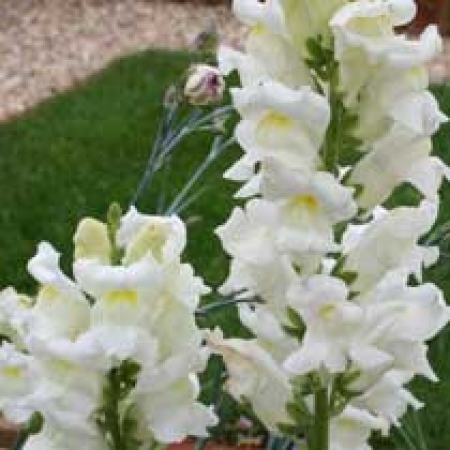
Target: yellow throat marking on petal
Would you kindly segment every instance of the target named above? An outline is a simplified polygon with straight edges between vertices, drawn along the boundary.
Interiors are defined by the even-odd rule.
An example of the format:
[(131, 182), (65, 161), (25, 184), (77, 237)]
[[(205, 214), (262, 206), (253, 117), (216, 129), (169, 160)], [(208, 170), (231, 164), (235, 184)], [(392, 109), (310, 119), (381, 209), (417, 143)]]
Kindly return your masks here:
[(56, 301), (60, 295), (60, 293), (57, 289), (52, 286), (48, 285), (46, 285), (42, 287), (40, 291), (39, 296), (40, 299), (44, 299), (50, 302)]
[(349, 431), (354, 429), (355, 427), (355, 421), (352, 420), (348, 418), (342, 418), (340, 419), (339, 420), (339, 427)]
[(250, 34), (255, 36), (262, 35), (266, 33), (266, 27), (261, 23), (256, 23), (250, 30)]
[(132, 306), (136, 306), (138, 301), (138, 296), (136, 291), (129, 289), (125, 289), (123, 290), (118, 290), (110, 291), (106, 296), (106, 301), (111, 304), (121, 304), (119, 303), (126, 304)]
[(20, 378), (23, 372), (23, 371), (20, 367), (14, 366), (10, 366), (12, 367), (5, 367), (1, 369), (1, 373), (8, 378), (15, 379)]
[(330, 304), (320, 307), (319, 314), (322, 319), (326, 320), (330, 319), (336, 309), (334, 305)]
[(57, 358), (58, 359), (53, 359), (50, 361), (48, 363), (49, 368), (52, 373), (67, 374), (76, 370), (76, 366), (71, 362), (63, 359)]
[(315, 196), (311, 195), (299, 195), (294, 197), (291, 201), (291, 206), (294, 208), (298, 207), (301, 208), (306, 208), (312, 212), (316, 211), (317, 210), (319, 206), (319, 202)]
[(383, 15), (375, 19), (372, 17), (359, 17), (354, 19), (350, 22), (349, 27), (352, 30), (360, 33), (365, 36), (376, 37), (386, 37), (392, 35), (392, 22), (391, 18), (387, 15)]
[(272, 128), (283, 129), (287, 129), (291, 128), (294, 124), (294, 120), (290, 117), (286, 115), (280, 113), (274, 112), (270, 112), (261, 120), (258, 126), (259, 129), (265, 128), (274, 129)]

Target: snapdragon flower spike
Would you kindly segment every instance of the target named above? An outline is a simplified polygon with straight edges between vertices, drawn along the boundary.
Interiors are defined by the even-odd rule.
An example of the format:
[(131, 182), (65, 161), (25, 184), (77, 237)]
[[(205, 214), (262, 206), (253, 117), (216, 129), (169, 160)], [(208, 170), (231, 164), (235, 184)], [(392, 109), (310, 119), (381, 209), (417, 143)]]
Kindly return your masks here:
[[(252, 340), (226, 339), (217, 331), (207, 336), (211, 350), (222, 355), (229, 370), (228, 388), (233, 397), (247, 400), (270, 431), (304, 437), (314, 450), (370, 450), (368, 440), (373, 430), (388, 434), (392, 425), (398, 425), (408, 407), (419, 408), (423, 405), (405, 387), (418, 374), (436, 382), (437, 378), (427, 359), (427, 342), (450, 321), (450, 311), (439, 288), (429, 283), (421, 284), (423, 268), (435, 264), (440, 250), (420, 243), (434, 225), (439, 207), (439, 188), (444, 177), (450, 177), (449, 167), (432, 155), (431, 137), (447, 119), (429, 91), (426, 64), (443, 48), (436, 27), (428, 27), (415, 41), (397, 33), (396, 27), (408, 24), (417, 12), (413, 0), (265, 0), (234, 0), (235, 15), (250, 28), (244, 52), (222, 47), (218, 52), (219, 68), (226, 74), (237, 69), (242, 86), (231, 91), (233, 103), (241, 118), (234, 131), (244, 155), (225, 173), (225, 177), (244, 184), (235, 196), (246, 199), (246, 205), (234, 209), (228, 221), (216, 230), (225, 250), (231, 257), (230, 272), (221, 292), (248, 300), (238, 306), (240, 320), (254, 334)], [(396, 188), (407, 181), (423, 196), (419, 205), (386, 210), (382, 205)], [(255, 295), (260, 301), (248, 304)]]
[(0, 327), (12, 343), (4, 342), (0, 347), (0, 410), (12, 421), (23, 424), (37, 411), (45, 419), (42, 433), (29, 439), (25, 448), (29, 450), (86, 448), (102, 450), (107, 448), (122, 449), (136, 441), (146, 445), (179, 441), (191, 434), (204, 437), (217, 420), (212, 410), (197, 401), (199, 390), (197, 374), (205, 368), (209, 352), (203, 345), (203, 332), (197, 328), (194, 316), (201, 296), (210, 291), (195, 274), (191, 266), (181, 261), (186, 241), (186, 227), (178, 217), (163, 217), (140, 214), (133, 208), (123, 217), (117, 217), (114, 226), (90, 218), (82, 219), (74, 236), (75, 258), (73, 266), (74, 280), (65, 275), (59, 266), (59, 254), (49, 243), (42, 243), (28, 265), (29, 271), (41, 286), (35, 299), (27, 299), (9, 288), (0, 294)]

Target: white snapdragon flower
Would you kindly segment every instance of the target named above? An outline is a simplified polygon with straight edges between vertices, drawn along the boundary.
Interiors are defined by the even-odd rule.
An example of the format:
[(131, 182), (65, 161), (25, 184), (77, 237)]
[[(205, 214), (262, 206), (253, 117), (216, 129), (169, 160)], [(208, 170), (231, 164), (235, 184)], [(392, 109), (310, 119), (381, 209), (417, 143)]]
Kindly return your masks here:
[(259, 192), (261, 175), (257, 171), (257, 164), (261, 164), (263, 171), (265, 161), (272, 159), (297, 171), (307, 172), (315, 169), (319, 162), (319, 148), (325, 135), (330, 116), (329, 107), (325, 98), (315, 93), (308, 87), (297, 90), (293, 90), (275, 82), (268, 82), (260, 85), (241, 89), (235, 89), (232, 93), (235, 106), (243, 118), (236, 129), (236, 138), (244, 150), (245, 154), (237, 163), (226, 172), (225, 177), (238, 181), (248, 182), (237, 195), (242, 196), (250, 196)]
[(66, 359), (49, 356), (44, 357), (38, 354), (30, 366), (29, 376), (33, 378), (33, 391), (28, 400), (30, 405), (43, 416), (45, 422), (53, 425), (60, 430), (68, 433), (72, 432), (94, 438), (99, 435), (93, 420), (93, 415), (101, 403), (104, 380), (104, 372), (79, 364), (74, 364)]
[(360, 305), (348, 301), (348, 289), (344, 282), (338, 279), (324, 275), (316, 275), (299, 281), (292, 286), (288, 294), (290, 306), (295, 309), (303, 320), (306, 327), (306, 331), (301, 346), (288, 357), (283, 365), (290, 375), (300, 375), (324, 368), (331, 373), (340, 373), (346, 370), (350, 345), (363, 317), (363, 311)]
[(406, 413), (409, 406), (418, 409), (423, 406), (404, 386), (411, 380), (411, 376), (399, 371), (392, 370), (388, 372), (374, 385), (368, 389), (361, 395), (352, 400), (351, 405), (364, 410), (370, 411), (389, 425), (401, 426), (400, 419)]
[[(236, 295), (241, 298), (262, 297), (266, 303), (270, 304), (272, 311), (279, 317), (285, 317), (286, 295), (286, 289), (296, 277), (296, 272), (289, 257), (284, 255), (265, 265), (249, 263), (239, 259), (232, 259), (229, 274), (219, 291), (224, 295)], [(316, 269), (319, 263), (309, 261), (311, 271), (313, 265)]]
[[(278, 245), (281, 251), (292, 254), (294, 262), (300, 256), (305, 253), (322, 254), (339, 250), (339, 246), (335, 243), (333, 226), (350, 219), (357, 213), (357, 208), (353, 198), (354, 189), (342, 186), (336, 178), (327, 172), (316, 172), (310, 176), (304, 176), (296, 174), (280, 165), (272, 164), (271, 174), (263, 178), (262, 190), (266, 198), (278, 198), (276, 204), (280, 206), (281, 216), (281, 221), (277, 236)], [(301, 229), (303, 233), (297, 233)]]
[(441, 112), (435, 98), (427, 91), (428, 83), (425, 67), (416, 67), (399, 73), (390, 69), (374, 71), (370, 80), (358, 94), (358, 103), (352, 106), (359, 119), (355, 132), (356, 136), (364, 142), (364, 146), (371, 150), (374, 144), (390, 131), (394, 124), (400, 125), (414, 137), (430, 137), (437, 131), (441, 124), (447, 121), (447, 117)]
[(35, 304), (30, 312), (30, 336), (37, 336), (43, 340), (63, 337), (74, 340), (89, 327), (90, 317), (90, 309), (88, 301), (79, 287), (62, 272), (59, 266), (60, 254), (48, 243), (43, 242), (39, 245), (37, 253), (29, 262), (28, 269), (33, 276), (41, 285)]
[(286, 405), (291, 397), (291, 391), (288, 379), (280, 364), (254, 340), (224, 339), (220, 331), (215, 331), (206, 336), (207, 343), (213, 352), (222, 356), (226, 364), (229, 377), (226, 383), (226, 388), (235, 399), (239, 401), (244, 398), (250, 401), (257, 416), (271, 431), (275, 431), (278, 424), (290, 422), (286, 409)]
[(129, 264), (141, 258), (146, 254), (150, 254), (157, 260), (167, 262), (179, 258), (186, 245), (186, 231), (183, 223), (177, 216), (166, 217), (154, 216), (141, 214), (133, 207), (122, 217), (120, 229), (117, 234), (117, 244), (125, 249), (124, 263)]
[(293, 88), (310, 84), (310, 76), (305, 64), (292, 45), (285, 27), (284, 12), (278, 0), (273, 0), (263, 3), (259, 3), (252, 0), (234, 0), (233, 8), (239, 20), (248, 25), (250, 29), (245, 46), (245, 53), (225, 46), (220, 47), (218, 53), (219, 68), (226, 76), (233, 70), (237, 69), (243, 86), (256, 85), (261, 82), (272, 80), (276, 80)]
[(34, 412), (39, 412), (47, 423), (60, 430), (85, 436), (98, 437), (97, 431), (91, 419), (100, 402), (103, 383), (104, 372), (99, 372), (83, 366), (74, 364), (67, 359), (36, 353), (29, 354), (20, 352), (11, 345), (4, 343), (0, 348), (0, 375), (2, 388), (0, 392), (0, 408), (9, 420), (22, 424), (29, 420)]
[(389, 272), (395, 269), (405, 269), (411, 274), (415, 274), (420, 280), (423, 266), (429, 266), (437, 260), (438, 250), (433, 247), (425, 247), (418, 245), (418, 239), (431, 229), (437, 217), (437, 205), (423, 200), (419, 207), (401, 207), (388, 211), (380, 209), (375, 220), (364, 225), (349, 225), (344, 235), (343, 241), (345, 260), (345, 270), (357, 273), (357, 278), (352, 287), (355, 291), (364, 292), (379, 281)]
[(275, 360), (280, 361), (284, 360), (289, 354), (291, 354), (298, 345), (298, 341), (286, 335), (282, 325), (289, 323), (286, 314), (286, 307), (283, 303), (283, 301), (279, 301), (262, 304), (254, 305), (242, 304), (238, 306), (239, 317), (243, 325), (247, 327), (256, 337), (259, 345), (264, 349), (268, 351)]
[(413, 185), (425, 196), (432, 201), (436, 201), (438, 190), (444, 177), (450, 178), (449, 170), (439, 159), (429, 156), (432, 149), (431, 139), (427, 137), (417, 137), (403, 127), (397, 126), (392, 128), (390, 132), (374, 143), (372, 150), (355, 165), (349, 179), (351, 184), (361, 186), (362, 190), (361, 194), (357, 200), (360, 205), (365, 208), (371, 208), (385, 201), (389, 196), (394, 188), (405, 182), (409, 182)]
[[(354, 348), (354, 352), (363, 352), (363, 347), (368, 344), (389, 356), (388, 365), (412, 376), (419, 374), (436, 381), (436, 377), (426, 358), (427, 347), (425, 343), (438, 333), (450, 321), (450, 308), (446, 305), (442, 292), (434, 285), (429, 283), (415, 287), (407, 286), (408, 271), (391, 271), (371, 290), (354, 300), (365, 309), (365, 318), (362, 322), (361, 333)], [(367, 361), (369, 358), (361, 358), (360, 361)]]
[(336, 59), (340, 62), (341, 83), (349, 99), (356, 99), (356, 94), (370, 79), (374, 70), (389, 68), (399, 70), (405, 70), (422, 65), (431, 60), (442, 48), (442, 41), (435, 26), (430, 27), (423, 33), (418, 41), (409, 41), (405, 36), (396, 34), (394, 27), (407, 24), (414, 17), (416, 9), (415, 3), (411, 0), (363, 0), (348, 3), (335, 14), (330, 23), (332, 28), (335, 42)]
[[(272, 270), (271, 266), (283, 267), (285, 256), (294, 264), (305, 273), (313, 272), (319, 265), (322, 257), (325, 253), (338, 249), (335, 243), (332, 228), (333, 223), (326, 209), (327, 205), (323, 203), (323, 199), (310, 194), (300, 194), (285, 201), (272, 202), (261, 199), (254, 199), (247, 203), (245, 210), (236, 207), (227, 223), (215, 230), (221, 240), (226, 251), (232, 256), (249, 267), (242, 276), (247, 279), (252, 278), (252, 270)], [(305, 234), (300, 235), (295, 231), (302, 226)]]
[(0, 347), (0, 409), (8, 420), (20, 424), (26, 423), (34, 411), (29, 401), (29, 397), (32, 392), (33, 379), (30, 373), (30, 367), (32, 356), (21, 353), (12, 345), (4, 342)]
[(252, 264), (259, 264), (264, 265), (268, 264), (276, 258), (278, 251), (275, 240), (275, 234), (277, 231), (280, 220), (280, 213), (275, 203), (260, 199), (253, 199), (246, 205), (246, 209), (236, 208), (233, 211), (227, 223), (217, 228), (216, 233), (220, 238), (227, 253), (240, 260)]
[(28, 450), (85, 448), (103, 450), (106, 446), (95, 418), (102, 413), (102, 402), (111, 400), (104, 397), (105, 385), (110, 382), (111, 370), (123, 369), (124, 362), (137, 364), (136, 386), (132, 386), (127, 405), (135, 407), (141, 414), (136, 420), (152, 442), (155, 438), (165, 443), (182, 439), (189, 434), (206, 435), (208, 428), (216, 424), (217, 420), (212, 410), (198, 402), (199, 386), (196, 373), (205, 368), (209, 353), (202, 344), (203, 334), (196, 326), (194, 314), (202, 295), (209, 291), (189, 264), (183, 264), (180, 259), (186, 243), (186, 231), (183, 223), (176, 217), (165, 218), (140, 214), (134, 208), (122, 220), (115, 236), (110, 235), (118, 222), (106, 225), (93, 219), (84, 219), (80, 224), (74, 238), (75, 247), (74, 282), (59, 268), (59, 255), (49, 243), (42, 243), (27, 267), (41, 286), (35, 301), (28, 300), (9, 288), (0, 294), (0, 329), (18, 344), (17, 348), (4, 342), (0, 348), (0, 407), (10, 419), (22, 423), (29, 419), (33, 412), (40, 412), (45, 423), (42, 433), (31, 438), (26, 445)]
[[(166, 218), (144, 215), (133, 209), (123, 217), (120, 228), (117, 233), (117, 241), (123, 250), (122, 265), (113, 265), (104, 259), (102, 254), (96, 255), (91, 253), (88, 258), (79, 258), (74, 265), (74, 273), (79, 285), (96, 300), (91, 313), (92, 328), (89, 335), (105, 351), (104, 345), (110, 345), (112, 354), (122, 360), (133, 356), (139, 360), (153, 361), (157, 346), (160, 356), (186, 348), (198, 346), (201, 341), (201, 334), (198, 330), (192, 313), (196, 308), (202, 295), (209, 292), (200, 279), (195, 276), (191, 267), (180, 262), (180, 257), (186, 243), (186, 235), (183, 223), (176, 217)], [(100, 225), (92, 226), (92, 221), (82, 221), (76, 235), (76, 244), (91, 241), (89, 235), (93, 232), (98, 233)], [(176, 335), (171, 331), (175, 323), (178, 323)], [(104, 226), (102, 236), (107, 236), (106, 226)], [(133, 352), (144, 353), (139, 356)]]
[(14, 288), (6, 288), (0, 292), (0, 335), (7, 338), (20, 348), (24, 348), (24, 340), (27, 330), (27, 324), (29, 316), (29, 311), (33, 304), (33, 300), (25, 295), (18, 294)]
[[(425, 66), (418, 66), (402, 71), (397, 69), (385, 68), (371, 71), (369, 81), (358, 91), (354, 91), (358, 98), (352, 99), (347, 95), (346, 101), (354, 113), (358, 115), (358, 121), (355, 131), (355, 136), (362, 140), (365, 146), (370, 150), (372, 143), (387, 133), (394, 123), (394, 115), (391, 111), (399, 100), (405, 104), (406, 100), (415, 96), (424, 96), (429, 84), (428, 73)], [(441, 112), (437, 112), (433, 117), (440, 117)], [(429, 117), (429, 115), (421, 114), (417, 117)]]
[(155, 367), (145, 367), (140, 376), (133, 396), (134, 400), (147, 428), (159, 442), (170, 443), (181, 441), (186, 435), (205, 436), (209, 435), (207, 429), (217, 424), (217, 419), (211, 408), (203, 405), (197, 401), (200, 391), (199, 381), (195, 374), (204, 370), (209, 354), (208, 350), (200, 352), (187, 352), (170, 358), (163, 363)]
[[(370, 450), (369, 439), (373, 429), (387, 434), (392, 424), (398, 425), (407, 408), (422, 406), (405, 387), (418, 374), (437, 381), (427, 358), (427, 342), (450, 321), (450, 314), (440, 291), (435, 285), (409, 286), (411, 274), (420, 282), (423, 268), (436, 262), (440, 250), (418, 244), (432, 227), (438, 215), (438, 191), (443, 178), (450, 176), (450, 170), (437, 158), (431, 156), (431, 137), (447, 119), (427, 88), (429, 82), (425, 66), (443, 46), (435, 26), (427, 28), (415, 42), (395, 30), (411, 21), (417, 11), (413, 0), (353, 0), (252, 2), (239, 2), (245, 22), (253, 27), (245, 54), (223, 48), (218, 56), (225, 71), (238, 68), (243, 88), (232, 91), (234, 104), (242, 119), (234, 132), (245, 155), (225, 173), (227, 178), (244, 183), (236, 197), (259, 197), (234, 210), (228, 222), (216, 231), (231, 258), (230, 274), (221, 291), (248, 300), (238, 306), (240, 320), (256, 337), (250, 341), (208, 336), (210, 346), (223, 356), (230, 374), (229, 389), (235, 398), (249, 400), (257, 416), (272, 430), (285, 421), (272, 419), (288, 403), (292, 385), (283, 396), (283, 381), (313, 375), (332, 401), (341, 381), (353, 396), (341, 393), (349, 401), (338, 417), (330, 417), (330, 449), (335, 450)], [(381, 207), (397, 186), (409, 181), (425, 198), (418, 207), (401, 207), (388, 211)], [(336, 166), (349, 159), (352, 168), (332, 167), (341, 177), (325, 172), (321, 152), (334, 145), (335, 129), (343, 130), (343, 142), (336, 142), (337, 151), (353, 143), (362, 154), (340, 154)], [(308, 78), (304, 87), (297, 85), (291, 71), (299, 61), (291, 56), (292, 64), (286, 64), (286, 56), (294, 54), (315, 59), (308, 63), (317, 77), (315, 86)], [(373, 220), (363, 225), (352, 225), (359, 205)], [(308, 55), (309, 38), (328, 50)], [(285, 20), (281, 27), (269, 12), (278, 11), (281, 4)], [(298, 68), (298, 76), (303, 78), (303, 68)], [(264, 389), (269, 383), (274, 391)], [(315, 87), (323, 96), (313, 93)], [(334, 61), (326, 59), (333, 53)]]

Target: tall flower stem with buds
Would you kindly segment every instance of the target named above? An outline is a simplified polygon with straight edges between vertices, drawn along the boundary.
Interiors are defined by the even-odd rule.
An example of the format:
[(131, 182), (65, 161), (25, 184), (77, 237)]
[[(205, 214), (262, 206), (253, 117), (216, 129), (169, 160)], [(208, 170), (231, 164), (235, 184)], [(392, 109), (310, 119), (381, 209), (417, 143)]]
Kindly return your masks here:
[[(252, 333), (253, 339), (226, 339), (218, 329), (206, 338), (212, 351), (222, 356), (229, 369), (228, 391), (237, 400), (246, 399), (273, 437), (281, 434), (309, 450), (329, 450), (370, 449), (369, 439), (373, 431), (387, 435), (409, 408), (420, 408), (421, 404), (406, 388), (417, 374), (437, 381), (427, 358), (427, 342), (439, 333), (450, 320), (450, 311), (438, 286), (421, 282), (423, 269), (437, 262), (446, 228), (426, 239), (437, 218), (439, 207), (439, 188), (444, 177), (450, 178), (450, 168), (432, 154), (432, 136), (446, 119), (428, 89), (426, 65), (443, 45), (435, 27), (429, 27), (416, 41), (396, 31), (412, 20), (417, 9), (413, 0), (233, 0), (234, 13), (250, 29), (243, 53), (226, 47), (219, 48), (218, 62), (225, 75), (237, 70), (241, 84), (230, 92), (240, 119), (234, 132), (244, 154), (224, 175), (242, 185), (235, 197), (247, 199), (244, 205), (235, 207), (227, 222), (216, 231), (231, 260), (229, 275), (220, 290), (225, 295), (238, 291), (240, 299), (262, 298), (261, 304), (238, 303), (239, 319)], [(389, 207), (392, 193), (405, 182), (417, 189), (420, 200), (413, 206)]]

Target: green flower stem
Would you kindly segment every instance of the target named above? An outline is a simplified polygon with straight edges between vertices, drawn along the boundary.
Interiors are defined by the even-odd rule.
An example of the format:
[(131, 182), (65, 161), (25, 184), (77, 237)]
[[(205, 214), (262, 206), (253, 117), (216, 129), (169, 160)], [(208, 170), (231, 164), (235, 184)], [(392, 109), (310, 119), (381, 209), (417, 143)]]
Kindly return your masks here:
[(412, 415), (413, 419), (414, 427), (416, 431), (419, 443), (420, 449), (421, 450), (427, 450), (428, 448), (423, 431), (422, 425), (420, 421), (419, 415), (417, 410), (413, 408), (412, 411)]
[(224, 300), (213, 302), (207, 305), (196, 310), (195, 313), (196, 316), (206, 316), (211, 313), (239, 304), (248, 303), (252, 304), (259, 303), (265, 303), (259, 298), (249, 298), (241, 299), (232, 297)]
[(132, 199), (131, 205), (135, 205), (142, 196), (151, 186), (154, 176), (165, 164), (170, 157), (176, 147), (188, 136), (197, 131), (209, 131), (213, 129), (216, 121), (225, 120), (230, 116), (233, 111), (232, 106), (226, 106), (215, 109), (211, 112), (204, 113), (203, 109), (197, 108), (193, 109), (184, 120), (176, 126), (177, 108), (171, 109), (166, 113), (160, 126), (153, 144), (144, 174)]
[(329, 406), (328, 392), (327, 388), (320, 388), (315, 392), (314, 397), (314, 450), (329, 450), (329, 441), (330, 437), (329, 430), (330, 415)]
[(111, 401), (108, 412), (109, 429), (111, 437), (111, 450), (121, 450), (123, 447), (122, 443), (121, 422), (119, 411), (120, 401), (120, 393), (121, 389), (120, 382), (120, 377), (117, 369), (113, 369), (109, 375), (109, 379), (111, 390)]
[(235, 140), (234, 137), (227, 139), (223, 136), (217, 136), (214, 140), (210, 153), (208, 155), (202, 163), (196, 170), (183, 188), (173, 201), (166, 211), (166, 215), (177, 214), (182, 210), (187, 201), (189, 203), (188, 195), (192, 190), (194, 186), (199, 179), (215, 160), (227, 149), (234, 144)]
[(140, 370), (140, 366), (131, 360), (125, 360), (120, 366), (112, 368), (107, 374), (103, 391), (103, 403), (96, 413), (95, 418), (98, 427), (107, 445), (110, 450), (137, 450), (141, 444), (137, 437), (137, 422), (134, 415), (135, 412), (133, 404), (129, 404), (129, 395), (136, 385), (138, 374)]
[(338, 89), (338, 75), (337, 66), (330, 67), (330, 90), (329, 99), (331, 114), (330, 124), (326, 134), (323, 150), (323, 159), (326, 170), (336, 175), (337, 175), (338, 162), (342, 147), (342, 143), (343, 119), (345, 111), (343, 109), (342, 99)]

